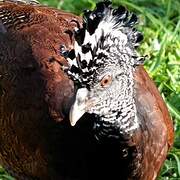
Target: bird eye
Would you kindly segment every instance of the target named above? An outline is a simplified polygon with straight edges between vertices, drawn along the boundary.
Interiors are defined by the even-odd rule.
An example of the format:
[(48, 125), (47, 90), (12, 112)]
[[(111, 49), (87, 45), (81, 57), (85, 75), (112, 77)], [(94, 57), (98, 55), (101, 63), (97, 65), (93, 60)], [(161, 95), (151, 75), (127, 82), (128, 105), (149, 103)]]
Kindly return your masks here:
[(111, 84), (112, 80), (112, 79), (111, 75), (105, 75), (102, 79), (100, 83), (102, 87), (107, 87)]

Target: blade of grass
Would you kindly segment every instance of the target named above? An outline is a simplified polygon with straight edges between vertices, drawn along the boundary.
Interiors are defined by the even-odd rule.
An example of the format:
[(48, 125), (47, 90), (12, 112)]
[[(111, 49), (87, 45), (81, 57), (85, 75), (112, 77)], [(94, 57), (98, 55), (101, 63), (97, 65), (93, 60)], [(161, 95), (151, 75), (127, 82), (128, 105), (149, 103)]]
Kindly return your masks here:
[(180, 113), (171, 103), (167, 101), (163, 93), (161, 94), (163, 98), (166, 103), (168, 108), (173, 115), (178, 119), (180, 120)]
[(164, 56), (165, 50), (165, 46), (166, 48), (168, 34), (167, 33), (165, 34), (164, 35), (160, 44), (160, 48), (161, 47), (158, 54), (156, 59), (152, 64), (149, 69), (150, 73), (153, 73), (151, 74), (155, 73), (155, 71), (160, 64), (160, 62), (162, 58), (163, 54)]
[(178, 176), (180, 176), (180, 160), (178, 156), (174, 153), (168, 153), (173, 156), (176, 161), (177, 165), (178, 172)]

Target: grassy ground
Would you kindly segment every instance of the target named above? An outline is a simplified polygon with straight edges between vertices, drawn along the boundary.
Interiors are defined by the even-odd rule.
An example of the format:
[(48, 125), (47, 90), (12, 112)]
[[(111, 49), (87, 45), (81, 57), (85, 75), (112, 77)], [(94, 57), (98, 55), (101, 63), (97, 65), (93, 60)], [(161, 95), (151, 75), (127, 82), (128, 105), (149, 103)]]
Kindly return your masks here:
[[(159, 180), (180, 180), (180, 9), (180, 1), (178, 0), (113, 0), (113, 4), (117, 5), (121, 4), (124, 5), (129, 9), (135, 12), (139, 15), (140, 20), (140, 24), (139, 28), (144, 34), (144, 41), (140, 49), (141, 54), (148, 55), (147, 60), (145, 64), (146, 68), (151, 76), (154, 80), (161, 93), (162, 96), (166, 102), (173, 119), (175, 126), (176, 133), (174, 146), (169, 155), (162, 170), (160, 175)], [(95, 5), (96, 0), (60, 0), (62, 1), (54, 0), (41, 0), (41, 2), (49, 6), (53, 6), (68, 11), (78, 14), (81, 14), (82, 10), (86, 8), (93, 9)], [(0, 179), (7, 180), (12, 179), (6, 174), (2, 168), (0, 168)]]

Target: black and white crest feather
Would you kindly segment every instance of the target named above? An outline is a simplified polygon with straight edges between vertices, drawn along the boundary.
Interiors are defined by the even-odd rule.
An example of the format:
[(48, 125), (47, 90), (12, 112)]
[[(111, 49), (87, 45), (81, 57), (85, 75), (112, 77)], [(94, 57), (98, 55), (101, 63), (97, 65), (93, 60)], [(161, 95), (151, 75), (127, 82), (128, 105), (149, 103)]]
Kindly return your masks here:
[(83, 85), (87, 86), (89, 82), (93, 79), (94, 73), (96, 73), (97, 68), (116, 63), (113, 59), (109, 58), (110, 53), (112, 57), (115, 54), (123, 55), (124, 54), (130, 56), (130, 61), (124, 63), (130, 63), (134, 66), (137, 65), (142, 64), (144, 57), (138, 57), (135, 50), (139, 45), (143, 38), (142, 34), (135, 29), (133, 25), (137, 24), (138, 19), (136, 15), (127, 11), (122, 5), (116, 9), (112, 8), (110, 1), (105, 1), (97, 4), (95, 11), (90, 11), (88, 10), (84, 12), (83, 23), (82, 29), (78, 23), (78, 25), (74, 32), (75, 41), (74, 50), (70, 51), (66, 57), (69, 65), (67, 72), (70, 77), (76, 82), (83, 86)]

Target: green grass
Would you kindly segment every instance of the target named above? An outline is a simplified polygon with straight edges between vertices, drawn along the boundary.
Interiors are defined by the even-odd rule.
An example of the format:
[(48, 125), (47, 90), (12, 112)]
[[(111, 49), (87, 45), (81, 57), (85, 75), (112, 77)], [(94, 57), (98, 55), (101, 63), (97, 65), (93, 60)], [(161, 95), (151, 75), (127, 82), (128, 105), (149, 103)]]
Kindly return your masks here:
[[(146, 61), (145, 66), (150, 75), (154, 80), (161, 93), (162, 96), (167, 104), (173, 120), (176, 132), (174, 146), (168, 156), (160, 175), (159, 180), (176, 180), (180, 179), (180, 9), (180, 0), (120, 0), (113, 0), (113, 5), (125, 5), (129, 9), (135, 12), (139, 15), (140, 20), (140, 24), (138, 28), (143, 32), (144, 36), (144, 41), (141, 46), (139, 50), (142, 55), (147, 55), (148, 57)], [(56, 0), (41, 0), (41, 2), (49, 6), (57, 7), (57, 8), (72, 12), (78, 15), (82, 13), (82, 10), (87, 8), (91, 9), (95, 7), (95, 0), (64, 0), (60, 1)], [(10, 177), (6, 174), (2, 168), (0, 168), (0, 179), (6, 180), (10, 180)]]
[(15, 179), (8, 175), (2, 167), (0, 165), (0, 180), (15, 180)]

